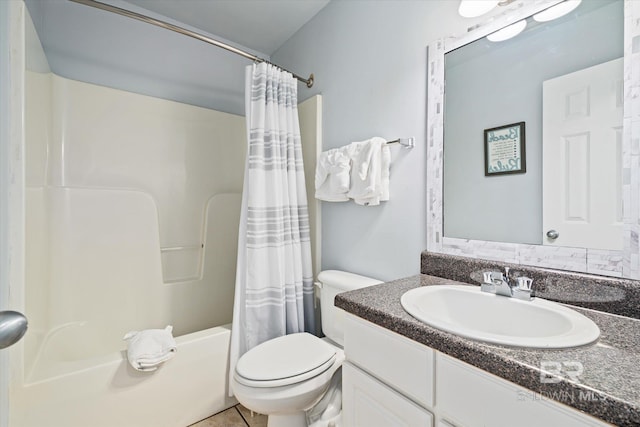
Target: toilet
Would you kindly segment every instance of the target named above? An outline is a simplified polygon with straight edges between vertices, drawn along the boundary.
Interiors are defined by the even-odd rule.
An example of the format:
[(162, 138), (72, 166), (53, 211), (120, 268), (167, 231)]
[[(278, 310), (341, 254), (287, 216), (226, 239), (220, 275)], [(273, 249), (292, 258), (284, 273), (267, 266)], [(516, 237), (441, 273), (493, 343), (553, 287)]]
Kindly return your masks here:
[(320, 273), (318, 277), (321, 306), (322, 328), (325, 338), (320, 338), (308, 333), (296, 333), (269, 340), (251, 349), (238, 360), (234, 373), (231, 386), (238, 401), (250, 410), (268, 415), (268, 427), (307, 427), (305, 412), (321, 399), (326, 391), (333, 376), (344, 361), (342, 324), (344, 312), (334, 306), (334, 297), (340, 293), (382, 283), (381, 281), (343, 271), (329, 270)]

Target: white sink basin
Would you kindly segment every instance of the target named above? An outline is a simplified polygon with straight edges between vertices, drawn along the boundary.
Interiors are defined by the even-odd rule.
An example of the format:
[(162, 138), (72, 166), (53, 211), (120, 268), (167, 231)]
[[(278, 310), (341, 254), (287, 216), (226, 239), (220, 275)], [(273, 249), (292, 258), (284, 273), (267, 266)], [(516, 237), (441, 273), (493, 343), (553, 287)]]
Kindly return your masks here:
[(479, 291), (479, 287), (459, 285), (441, 285), (416, 288), (402, 295), (401, 304), (409, 314), (428, 325), (463, 337), (501, 345), (532, 348), (569, 348), (591, 343), (598, 339), (600, 331), (597, 325), (588, 318), (578, 312), (556, 303), (538, 298), (531, 301), (524, 301)]

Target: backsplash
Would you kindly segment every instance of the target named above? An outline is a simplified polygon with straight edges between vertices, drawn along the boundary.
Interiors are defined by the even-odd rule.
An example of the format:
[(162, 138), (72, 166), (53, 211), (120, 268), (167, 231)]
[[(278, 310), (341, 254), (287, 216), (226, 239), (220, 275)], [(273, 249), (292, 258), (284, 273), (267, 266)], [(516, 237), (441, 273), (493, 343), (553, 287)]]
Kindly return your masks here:
[(424, 251), (421, 255), (421, 273), (472, 284), (482, 284), (482, 271), (504, 271), (504, 267), (510, 267), (512, 277), (525, 276), (532, 278), (536, 287), (535, 295), (546, 299), (624, 316), (640, 319), (640, 281), (559, 270), (555, 270), (496, 261), (492, 261), (435, 253)]

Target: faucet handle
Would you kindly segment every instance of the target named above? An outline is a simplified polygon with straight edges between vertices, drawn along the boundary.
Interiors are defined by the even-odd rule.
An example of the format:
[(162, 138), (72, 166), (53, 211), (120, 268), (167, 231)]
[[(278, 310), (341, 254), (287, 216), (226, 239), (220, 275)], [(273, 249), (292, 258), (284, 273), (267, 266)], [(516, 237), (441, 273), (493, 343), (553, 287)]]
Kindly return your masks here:
[(495, 294), (496, 290), (496, 284), (495, 279), (496, 275), (502, 276), (502, 274), (497, 272), (491, 271), (483, 271), (483, 282), (481, 285), (481, 291)]
[(512, 296), (518, 299), (526, 301), (530, 301), (534, 299), (534, 297), (532, 294), (534, 290), (533, 285), (533, 279), (523, 276), (516, 279), (517, 282), (513, 292)]
[(522, 276), (517, 278), (517, 287), (519, 290), (532, 291), (533, 283), (533, 279), (526, 277)]

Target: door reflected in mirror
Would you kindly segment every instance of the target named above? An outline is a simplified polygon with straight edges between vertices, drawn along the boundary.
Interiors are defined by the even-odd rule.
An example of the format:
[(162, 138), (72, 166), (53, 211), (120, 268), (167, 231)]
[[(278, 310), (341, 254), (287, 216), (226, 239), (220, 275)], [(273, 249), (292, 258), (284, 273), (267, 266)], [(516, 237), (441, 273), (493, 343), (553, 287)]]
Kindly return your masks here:
[[(556, 20), (540, 23), (528, 17), (526, 29), (514, 38), (499, 42), (480, 39), (445, 54), (444, 133), (444, 237), (513, 243), (538, 244), (616, 250), (622, 250), (622, 159), (623, 73), (622, 69), (624, 13), (622, 0), (585, 1), (569, 14)], [(526, 172), (509, 174), (485, 174), (486, 157), (484, 131), (520, 122), (526, 124)], [(515, 164), (518, 160), (514, 142), (503, 140), (496, 153)]]

